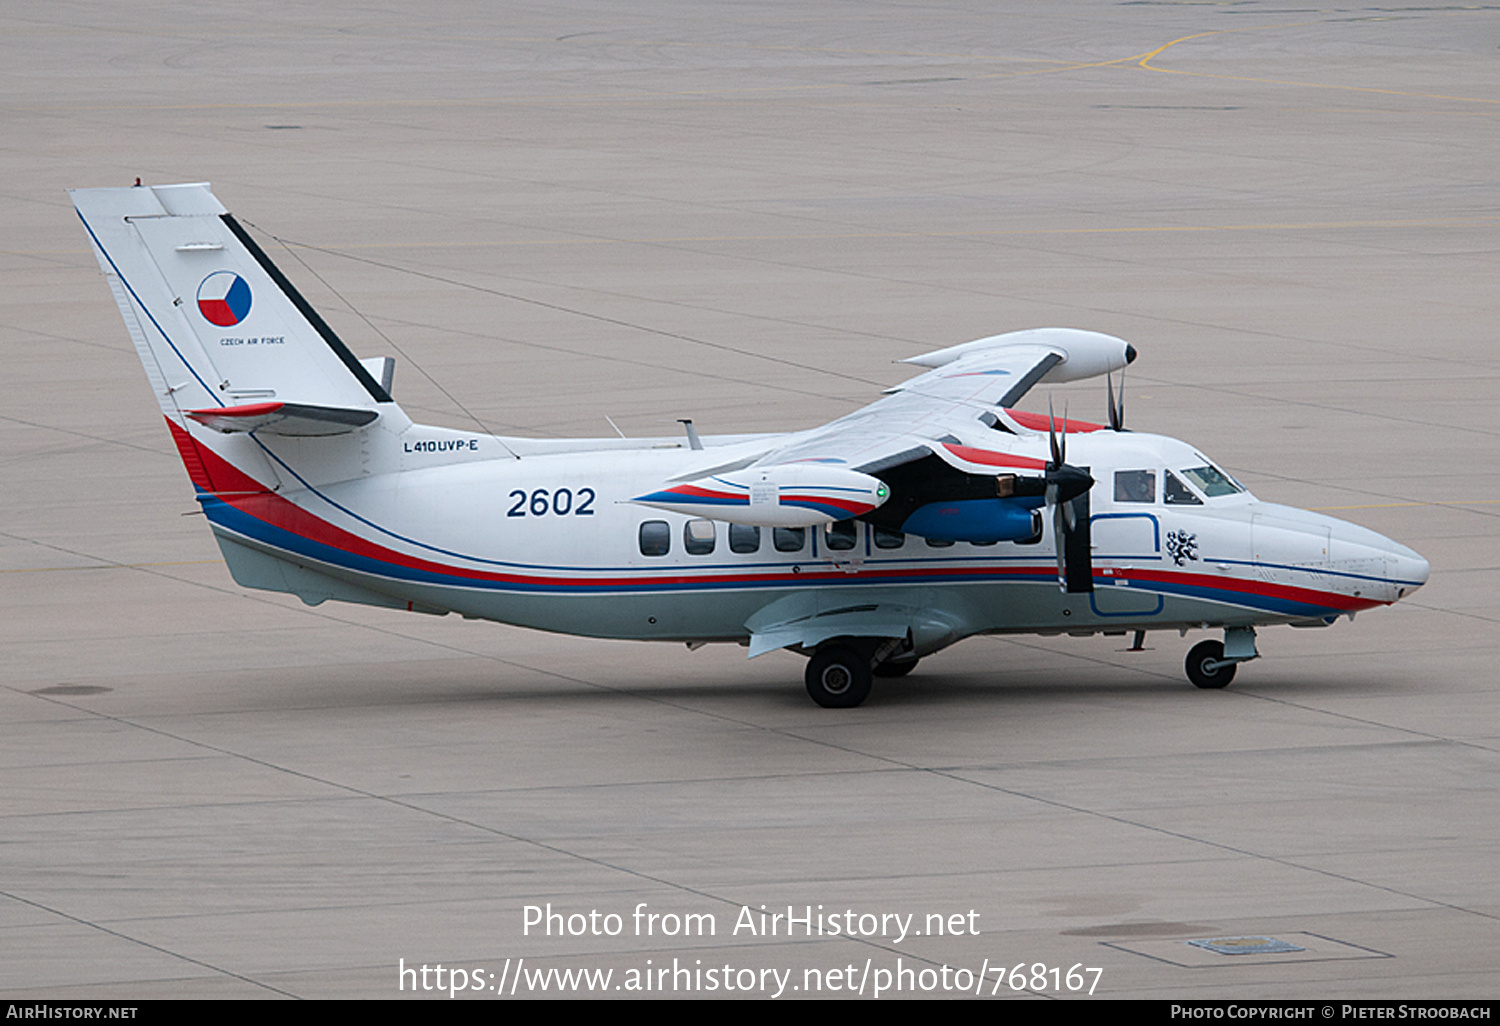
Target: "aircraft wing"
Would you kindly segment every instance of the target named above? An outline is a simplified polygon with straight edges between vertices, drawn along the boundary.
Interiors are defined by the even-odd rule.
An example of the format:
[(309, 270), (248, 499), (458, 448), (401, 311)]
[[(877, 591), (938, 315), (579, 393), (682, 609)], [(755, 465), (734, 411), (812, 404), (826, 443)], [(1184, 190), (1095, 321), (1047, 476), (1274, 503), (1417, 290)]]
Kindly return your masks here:
[(979, 425), (988, 428), (1007, 418), (1006, 411), (1039, 382), (1067, 382), (1122, 369), (1135, 357), (1135, 350), (1120, 338), (1076, 329), (1046, 328), (1014, 332), (973, 341), (902, 361), (934, 369), (889, 390), (884, 398), (821, 427), (792, 436), (786, 444), (765, 454), (754, 466), (762, 468), (792, 463), (838, 464), (869, 474), (933, 452), (953, 464), (990, 462), (961, 442)]
[[(793, 434), (751, 463), (690, 479), (680, 478), (630, 501), (693, 516), (759, 526), (808, 527), (871, 514), (892, 498), (892, 487), (880, 473), (936, 455), (956, 471), (983, 479), (939, 495), (909, 481), (888, 519), (901, 524), (927, 500), (997, 497), (997, 476), (1018, 471), (1044, 472), (1047, 460), (1012, 450), (1037, 448), (1036, 435), (1005, 411), (1039, 381), (1071, 381), (1124, 368), (1136, 351), (1119, 338), (1081, 330), (1050, 328), (1016, 332), (973, 341), (903, 361), (933, 369), (892, 389), (880, 400), (821, 427)], [(1033, 520), (1027, 511), (1011, 526), (998, 526), (990, 512), (979, 511), (990, 520), (973, 538), (1000, 531), (1030, 533)], [(1000, 446), (996, 426), (1026, 440), (1020, 445)]]

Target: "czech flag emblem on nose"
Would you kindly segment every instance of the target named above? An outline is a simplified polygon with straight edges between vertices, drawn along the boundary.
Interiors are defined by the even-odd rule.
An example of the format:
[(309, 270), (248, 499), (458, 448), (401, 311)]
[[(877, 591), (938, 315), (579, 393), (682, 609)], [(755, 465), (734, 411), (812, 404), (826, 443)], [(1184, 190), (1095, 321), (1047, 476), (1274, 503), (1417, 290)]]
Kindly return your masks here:
[(221, 271), (210, 275), (201, 283), (197, 293), (197, 301), (200, 312), (212, 324), (222, 327), (231, 327), (240, 323), (249, 313), (252, 301), (251, 290), (245, 280), (233, 272)]

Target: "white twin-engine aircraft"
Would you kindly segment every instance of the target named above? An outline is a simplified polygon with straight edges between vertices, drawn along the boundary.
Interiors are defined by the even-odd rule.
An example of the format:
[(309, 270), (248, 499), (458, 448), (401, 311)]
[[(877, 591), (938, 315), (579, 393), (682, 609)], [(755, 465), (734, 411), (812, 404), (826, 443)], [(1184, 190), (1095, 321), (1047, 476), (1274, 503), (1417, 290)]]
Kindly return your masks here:
[(231, 574), (242, 586), (293, 593), (312, 605), (333, 599), (597, 637), (747, 645), (751, 657), (782, 647), (809, 656), (805, 687), (820, 706), (854, 707), (867, 698), (873, 678), (904, 675), (924, 657), (978, 633), (1117, 634), (1217, 628), (1224, 639), (1203, 641), (1187, 654), (1187, 675), (1197, 687), (1222, 688), (1256, 651), (1257, 625), (1319, 626), (1401, 598), (1426, 582), (1429, 564), (1415, 552), (1371, 531), (1329, 517), (1260, 501), (1188, 443), (1123, 429), (1123, 407), (1110, 384), (1108, 428), (1014, 410), (1032, 387), (1121, 371), (1137, 354), (1120, 338), (1052, 327), (989, 337), (906, 360), (926, 370), (866, 407), (821, 427), (789, 434), (699, 437), (688, 420), (684, 438), (535, 440), (415, 425), (391, 397), (392, 359), (356, 359), (204, 184), (75, 191), (71, 193)]

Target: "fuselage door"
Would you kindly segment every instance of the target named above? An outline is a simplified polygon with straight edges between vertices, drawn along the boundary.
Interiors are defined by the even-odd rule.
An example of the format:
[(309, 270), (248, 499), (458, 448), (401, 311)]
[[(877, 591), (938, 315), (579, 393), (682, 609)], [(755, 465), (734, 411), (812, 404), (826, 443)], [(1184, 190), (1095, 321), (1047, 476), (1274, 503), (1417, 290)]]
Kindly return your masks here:
[(1140, 512), (1100, 513), (1092, 517), (1091, 530), (1094, 550), (1095, 590), (1091, 597), (1094, 612), (1101, 616), (1148, 616), (1160, 612), (1163, 603), (1161, 594), (1152, 589), (1140, 577), (1133, 577), (1131, 570), (1157, 567), (1162, 560), (1160, 523), (1154, 513)]

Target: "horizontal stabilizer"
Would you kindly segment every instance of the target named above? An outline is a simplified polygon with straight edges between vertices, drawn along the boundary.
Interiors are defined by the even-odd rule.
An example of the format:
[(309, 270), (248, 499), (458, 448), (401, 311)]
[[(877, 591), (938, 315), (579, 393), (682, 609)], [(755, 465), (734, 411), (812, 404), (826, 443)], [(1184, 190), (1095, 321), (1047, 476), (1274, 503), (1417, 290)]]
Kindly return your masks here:
[(376, 420), (379, 412), (371, 409), (356, 409), (276, 402), (264, 402), (237, 406), (187, 411), (186, 416), (212, 429), (225, 433), (242, 433), (258, 431), (268, 434), (299, 437), (336, 435), (350, 433)]

